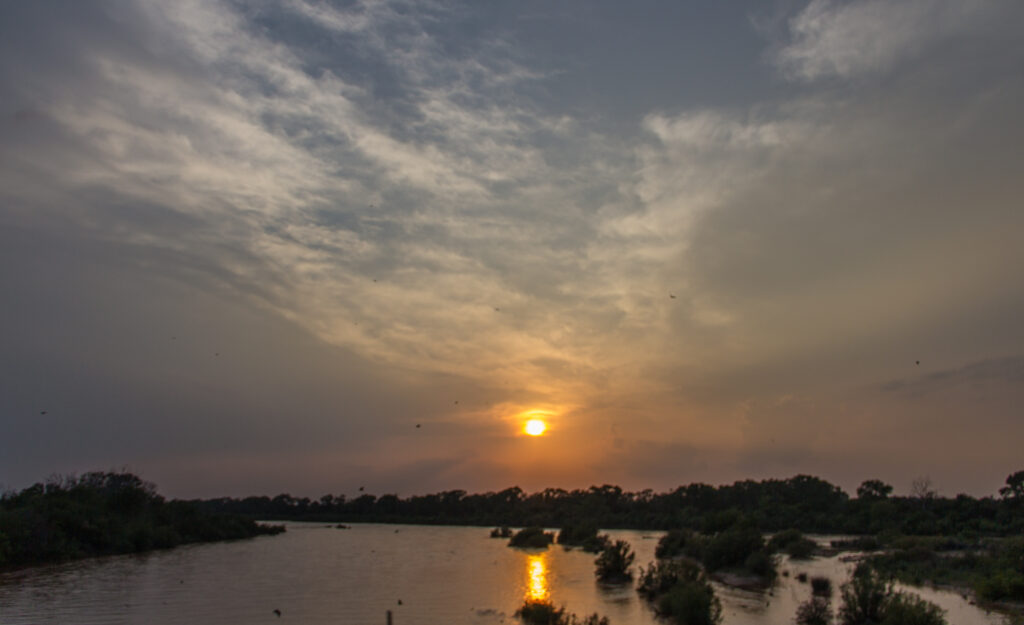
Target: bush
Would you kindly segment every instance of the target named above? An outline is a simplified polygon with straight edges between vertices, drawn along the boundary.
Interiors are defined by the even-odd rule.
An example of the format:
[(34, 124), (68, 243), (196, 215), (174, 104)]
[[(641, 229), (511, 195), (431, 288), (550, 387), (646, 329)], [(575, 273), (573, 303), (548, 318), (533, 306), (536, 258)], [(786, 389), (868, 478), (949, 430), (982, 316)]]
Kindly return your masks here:
[(692, 531), (682, 529), (672, 529), (660, 539), (655, 550), (655, 556), (660, 559), (675, 557), (684, 554), (687, 547), (694, 545), (695, 537)]
[(884, 625), (945, 625), (944, 613), (941, 608), (914, 595), (894, 592), (891, 584), (883, 581), (875, 571), (862, 564), (857, 567), (851, 580), (842, 586), (842, 604), (839, 610), (840, 625), (863, 625), (869, 623), (878, 623)]
[(769, 553), (766, 548), (750, 554), (744, 562), (743, 568), (747, 571), (753, 574), (771, 581), (776, 577), (775, 561), (774, 557)]
[[(490, 538), (511, 538), (513, 534), (512, 530), (506, 526), (501, 527), (492, 529), (490, 533)], [(338, 528), (344, 527), (343, 525), (339, 525)]]
[(827, 597), (831, 597), (833, 589), (831, 581), (829, 578), (821, 576), (815, 576), (810, 579), (811, 584), (812, 594), (816, 596)]
[(775, 550), (781, 550), (793, 542), (804, 539), (804, 535), (799, 530), (793, 529), (789, 529), (784, 531), (776, 533), (769, 541), (769, 546)]
[(773, 550), (780, 550), (785, 552), (795, 559), (806, 559), (810, 557), (818, 547), (814, 541), (807, 538), (799, 531), (794, 529), (789, 529), (774, 535), (770, 540), (768, 544), (769, 548)]
[(610, 539), (608, 535), (600, 534), (583, 541), (582, 546), (583, 551), (590, 553), (600, 553), (610, 545)]
[(831, 546), (837, 549), (855, 551), (877, 551), (881, 546), (879, 540), (873, 536), (863, 536), (852, 539), (844, 540), (835, 540), (831, 541)]
[(587, 523), (572, 525), (568, 525), (562, 528), (558, 535), (557, 540), (558, 544), (580, 546), (584, 551), (592, 553), (598, 553), (604, 550), (609, 544), (609, 539), (607, 535), (598, 535), (598, 529), (595, 525)]
[(915, 595), (903, 593), (895, 593), (885, 605), (882, 625), (946, 625), (944, 611), (938, 606)]
[(831, 608), (828, 600), (824, 598), (815, 596), (803, 603), (798, 607), (796, 615), (796, 623), (799, 625), (828, 625), (831, 621)]
[(657, 611), (660, 615), (671, 619), (675, 622), (684, 625), (716, 625), (722, 621), (722, 611), (720, 602), (715, 595), (712, 586), (705, 580), (678, 583), (657, 600)]
[(870, 568), (862, 564), (855, 569), (853, 576), (849, 582), (843, 584), (841, 591), (841, 603), (838, 614), (840, 623), (844, 625), (861, 625), (867, 623), (882, 623), (884, 608), (886, 603), (893, 594), (891, 584), (884, 581)]
[(552, 543), (554, 539), (553, 534), (544, 532), (543, 528), (537, 527), (529, 527), (521, 530), (513, 535), (508, 544), (510, 547), (525, 548), (535, 548), (546, 549), (548, 545)]
[(715, 625), (722, 620), (722, 612), (720, 602), (716, 596), (702, 569), (695, 562), (684, 561), (655, 561), (646, 570), (641, 568), (638, 593), (649, 601), (653, 602), (659, 615), (669, 618), (677, 623), (688, 625)]
[(558, 533), (557, 540), (558, 544), (575, 545), (582, 545), (586, 540), (598, 536), (598, 529), (596, 525), (589, 523), (579, 523), (564, 526)]
[(701, 559), (707, 570), (712, 572), (723, 568), (736, 567), (742, 567), (750, 556), (765, 548), (765, 544), (760, 532), (753, 528), (733, 528), (717, 534), (709, 539), (704, 547)]
[(528, 625), (554, 625), (564, 622), (565, 618), (565, 608), (555, 608), (552, 603), (540, 601), (528, 601), (516, 611), (515, 615)]
[(984, 577), (975, 584), (974, 588), (980, 598), (987, 601), (995, 601), (1005, 599), (1018, 600), (1024, 600), (1024, 574), (1009, 570), (1001, 570)]
[(817, 544), (812, 540), (805, 538), (801, 538), (790, 543), (783, 549), (792, 559), (810, 559), (817, 549)]
[(674, 586), (681, 583), (697, 582), (705, 580), (703, 572), (697, 564), (689, 561), (655, 561), (646, 570), (641, 567), (637, 591), (648, 600), (653, 600), (666, 593)]
[(555, 608), (552, 603), (541, 601), (527, 601), (516, 611), (515, 616), (519, 618), (527, 625), (609, 625), (608, 617), (602, 617), (595, 613), (580, 620), (575, 614), (567, 613), (565, 607)]
[(596, 567), (596, 575), (601, 582), (620, 583), (633, 579), (630, 568), (635, 558), (635, 554), (626, 541), (618, 540), (604, 549), (595, 561)]

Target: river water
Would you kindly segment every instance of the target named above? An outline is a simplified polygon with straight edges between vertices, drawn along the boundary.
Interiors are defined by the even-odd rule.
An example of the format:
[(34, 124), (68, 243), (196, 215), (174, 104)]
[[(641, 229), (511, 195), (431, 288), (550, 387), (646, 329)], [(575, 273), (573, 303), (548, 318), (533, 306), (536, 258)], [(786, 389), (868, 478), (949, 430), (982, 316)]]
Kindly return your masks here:
[[(523, 551), (507, 547), (505, 540), (489, 538), (487, 528), (358, 524), (344, 530), (321, 524), (289, 523), (286, 534), (243, 541), (188, 546), (149, 554), (100, 558), (0, 574), (0, 624), (152, 625), (298, 624), (383, 624), (390, 609), (395, 625), (491, 625), (519, 623), (512, 614), (528, 598), (547, 599), (581, 616), (595, 612), (609, 617), (612, 625), (663, 625), (632, 587), (604, 588), (595, 583), (593, 555), (555, 545), (544, 551)], [(836, 588), (849, 577), (850, 566), (833, 557), (795, 563), (782, 560), (780, 570), (788, 571), (770, 592), (751, 592), (715, 585), (723, 605), (724, 625), (792, 625), (797, 606), (810, 596), (809, 584), (796, 581), (797, 572), (829, 576)], [(950, 625), (1005, 624), (1006, 618), (974, 607), (955, 593), (916, 588), (912, 590), (945, 608)], [(659, 532), (610, 531), (611, 538), (627, 540), (637, 553), (636, 565), (652, 562)]]

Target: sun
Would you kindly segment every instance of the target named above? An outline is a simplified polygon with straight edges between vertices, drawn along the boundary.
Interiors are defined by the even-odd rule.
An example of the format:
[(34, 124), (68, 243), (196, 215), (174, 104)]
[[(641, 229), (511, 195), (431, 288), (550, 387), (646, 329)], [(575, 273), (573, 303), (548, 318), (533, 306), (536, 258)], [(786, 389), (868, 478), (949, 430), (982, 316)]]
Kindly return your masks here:
[(542, 420), (538, 419), (532, 419), (525, 422), (524, 431), (531, 436), (540, 436), (546, 431), (547, 427), (546, 423)]

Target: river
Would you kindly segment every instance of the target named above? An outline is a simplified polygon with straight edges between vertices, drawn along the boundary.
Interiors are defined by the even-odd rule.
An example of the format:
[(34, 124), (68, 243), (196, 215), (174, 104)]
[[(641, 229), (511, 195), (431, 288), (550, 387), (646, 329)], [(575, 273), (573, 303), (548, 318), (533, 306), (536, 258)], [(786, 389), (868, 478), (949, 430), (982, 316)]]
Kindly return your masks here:
[[(392, 612), (394, 625), (493, 625), (518, 623), (513, 614), (526, 598), (546, 598), (581, 616), (595, 612), (609, 617), (612, 625), (663, 625), (632, 587), (604, 588), (594, 582), (594, 555), (553, 545), (547, 551), (523, 551), (507, 547), (505, 540), (488, 538), (488, 528), (360, 524), (344, 530), (322, 524), (289, 523), (285, 534), (242, 541), (196, 545), (139, 555), (97, 558), (0, 574), (0, 622), (4, 625), (117, 625), (332, 624), (385, 624), (387, 610)], [(833, 557), (800, 562), (781, 561), (780, 570), (788, 571), (768, 593), (742, 591), (715, 584), (723, 605), (724, 625), (790, 625), (798, 604), (810, 596), (809, 584), (796, 580), (797, 572), (829, 576), (836, 588), (848, 578), (850, 566)], [(913, 588), (915, 592), (945, 608), (950, 625), (1003, 625), (1007, 619), (975, 607), (955, 593)], [(612, 538), (627, 540), (636, 552), (638, 566), (651, 562), (660, 532), (608, 531)]]

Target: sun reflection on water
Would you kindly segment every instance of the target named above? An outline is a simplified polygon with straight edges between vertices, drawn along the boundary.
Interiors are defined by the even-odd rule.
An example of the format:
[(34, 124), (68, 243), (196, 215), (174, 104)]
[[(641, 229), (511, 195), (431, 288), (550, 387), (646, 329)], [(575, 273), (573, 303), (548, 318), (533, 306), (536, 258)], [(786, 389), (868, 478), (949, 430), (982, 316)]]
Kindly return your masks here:
[(546, 559), (547, 553), (531, 555), (527, 555), (527, 572), (528, 576), (526, 597), (527, 601), (540, 602), (548, 601), (549, 593), (547, 577), (548, 569)]

